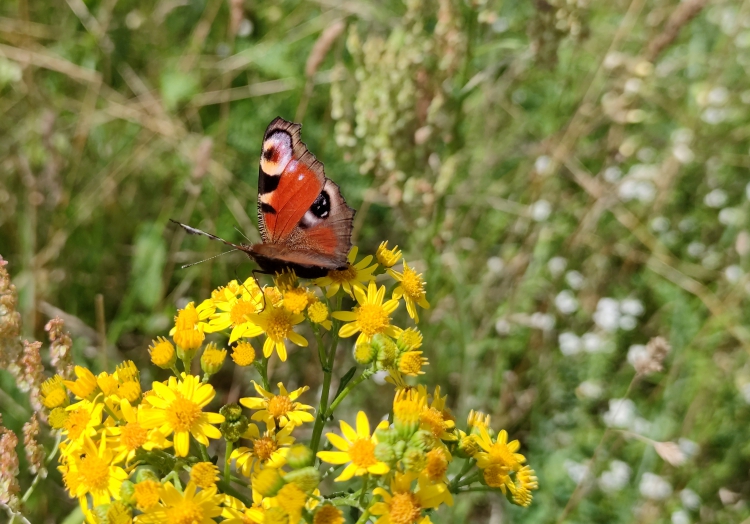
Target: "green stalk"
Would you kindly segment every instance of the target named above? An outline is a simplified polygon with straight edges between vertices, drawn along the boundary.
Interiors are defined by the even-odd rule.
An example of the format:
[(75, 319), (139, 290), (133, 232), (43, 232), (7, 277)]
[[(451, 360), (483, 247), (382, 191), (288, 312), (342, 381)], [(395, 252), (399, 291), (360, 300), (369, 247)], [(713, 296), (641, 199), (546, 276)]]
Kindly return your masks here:
[(364, 503), (364, 501), (366, 494), (370, 476), (369, 474), (366, 474), (363, 479), (363, 482), (360, 495), (359, 498), (359, 503), (361, 507)]
[(325, 419), (330, 418), (336, 408), (351, 391), (356, 386), (374, 374), (374, 368), (368, 368), (358, 377), (349, 383), (334, 400), (331, 404), (326, 413)]
[(230, 481), (231, 463), (230, 457), (233, 449), (233, 442), (227, 441), (225, 453), (224, 474), (224, 478), (227, 485)]
[[(334, 359), (339, 337), (338, 333), (339, 329), (339, 322), (334, 319), (331, 330), (332, 334), (331, 346), (324, 351), (318, 351), (321, 359), (321, 365), (324, 375), (320, 401), (311, 439), (310, 447), (314, 455), (317, 453), (323, 428), (327, 419), (328, 405), (333, 364)], [(322, 347), (322, 337), (316, 332), (319, 348)], [(336, 311), (340, 310), (341, 300), (340, 295), (337, 300), (337, 306)]]

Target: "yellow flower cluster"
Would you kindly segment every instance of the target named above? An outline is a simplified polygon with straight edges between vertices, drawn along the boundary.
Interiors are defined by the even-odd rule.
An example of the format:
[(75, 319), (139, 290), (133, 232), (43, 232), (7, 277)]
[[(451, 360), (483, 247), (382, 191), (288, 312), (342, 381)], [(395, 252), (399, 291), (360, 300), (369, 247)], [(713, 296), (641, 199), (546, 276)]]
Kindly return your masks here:
[[(254, 278), (220, 287), (198, 306), (191, 302), (177, 312), (169, 338), (157, 337), (148, 349), (152, 364), (173, 374), (142, 392), (139, 369), (127, 360), (113, 372), (96, 374), (78, 365), (74, 381), (55, 376), (41, 385), (42, 404), (50, 410), (49, 421), (61, 435), (59, 466), (67, 491), (79, 500), (89, 523), (213, 523), (344, 524), (343, 504), (358, 509), (361, 523), (410, 524), (429, 522), (428, 510), (453, 503), (453, 496), (464, 491), (496, 489), (517, 505), (529, 506), (538, 480), (504, 430), (494, 437), (488, 416), (471, 411), (465, 431), (458, 428), (439, 386), (430, 394), (424, 386), (409, 386), (406, 379), (424, 374), (423, 336), (416, 327), (402, 328), (392, 318), (402, 300), (413, 323), (418, 322), (417, 307), (429, 309), (423, 277), (404, 261), (400, 271), (393, 268), (402, 261), (402, 252), (382, 242), (376, 254), (357, 261), (357, 248), (351, 249), (346, 270), (333, 271), (305, 286), (291, 272), (274, 276), (274, 285), (261, 288)], [(317, 408), (302, 402), (312, 396), (307, 385), (290, 391), (281, 383), (269, 386), (268, 362), (275, 351), (282, 363), (288, 359), (288, 344), (306, 348), (309, 340), (297, 329), (305, 321), (312, 330), (324, 378)], [(340, 432), (326, 432), (329, 447), (320, 449), (323, 430), (349, 392), (377, 372), (385, 372), (396, 387), (391, 414), (373, 427), (363, 411), (358, 412), (353, 426), (340, 419)], [(253, 382), (255, 394), (215, 410), (209, 409), (217, 393), (208, 381), (222, 369), (228, 352), (236, 366), (253, 368), (261, 380)], [(355, 337), (354, 356), (362, 371), (341, 377), (336, 397), (330, 398), (338, 338)], [(324, 498), (319, 491), (320, 481), (329, 474), (337, 482), (354, 482), (359, 488)], [(449, 467), (459, 458), (465, 465), (457, 474), (449, 475)], [(345, 294), (356, 301), (351, 309), (340, 308)], [(192, 373), (194, 360), (199, 356), (202, 377)], [(263, 336), (259, 360), (253, 343)], [(390, 281), (391, 291), (375, 282)], [(309, 436), (308, 445), (297, 441)]]

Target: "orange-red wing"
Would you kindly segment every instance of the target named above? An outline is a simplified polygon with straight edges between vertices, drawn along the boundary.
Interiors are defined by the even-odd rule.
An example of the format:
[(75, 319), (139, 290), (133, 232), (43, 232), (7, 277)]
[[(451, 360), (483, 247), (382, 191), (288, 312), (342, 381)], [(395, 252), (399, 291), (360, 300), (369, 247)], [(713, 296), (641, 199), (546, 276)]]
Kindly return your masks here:
[(336, 266), (345, 265), (347, 255), (351, 247), (352, 222), (355, 211), (346, 205), (338, 186), (325, 176), (323, 166), (300, 140), (300, 126), (277, 117), (268, 127), (265, 133), (260, 163), (258, 204), (259, 224), (262, 239), (265, 244), (283, 244), (292, 251), (308, 251), (324, 255), (331, 264)]
[(264, 137), (259, 173), (258, 211), (261, 234), (264, 242), (283, 243), (294, 229), (318, 196), (323, 188), (325, 181), (323, 166), (307, 149), (306, 145), (300, 141), (300, 125), (277, 118), (269, 124)]

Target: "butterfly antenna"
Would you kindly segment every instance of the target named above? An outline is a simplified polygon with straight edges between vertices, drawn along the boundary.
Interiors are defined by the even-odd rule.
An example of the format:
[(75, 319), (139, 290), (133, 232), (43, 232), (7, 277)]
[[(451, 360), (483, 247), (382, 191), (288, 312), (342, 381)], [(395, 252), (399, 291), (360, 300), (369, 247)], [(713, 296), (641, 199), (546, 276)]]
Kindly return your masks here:
[(188, 234), (205, 236), (211, 239), (219, 241), (238, 250), (244, 250), (243, 247), (223, 239), (215, 235), (206, 232), (188, 225), (181, 223), (170, 218), (170, 221), (178, 225), (184, 229)]
[(223, 255), (237, 251), (239, 250), (237, 249), (233, 249), (228, 251), (220, 253), (216, 255), (196, 262), (188, 264), (182, 265), (181, 268), (184, 269), (191, 267), (196, 265), (216, 258)]
[(234, 229), (244, 238), (251, 244), (253, 243), (244, 233), (235, 226)]

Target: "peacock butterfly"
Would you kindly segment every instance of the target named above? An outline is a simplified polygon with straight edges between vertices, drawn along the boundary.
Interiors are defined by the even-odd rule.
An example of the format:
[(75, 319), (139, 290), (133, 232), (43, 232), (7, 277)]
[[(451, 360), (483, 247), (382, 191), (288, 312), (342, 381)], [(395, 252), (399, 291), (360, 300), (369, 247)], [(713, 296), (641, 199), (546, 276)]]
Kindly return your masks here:
[(347, 256), (351, 248), (351, 237), (355, 210), (349, 207), (342, 196), (338, 185), (325, 176), (323, 165), (307, 148), (300, 138), (301, 125), (277, 117), (268, 125), (264, 136), (260, 161), (258, 188), (258, 221), (262, 244), (235, 244), (193, 227), (172, 220), (190, 234), (204, 235), (244, 252), (260, 266), (262, 272), (272, 274), (291, 269), (301, 278), (316, 278), (326, 275), (328, 271), (345, 269), (348, 265)]

